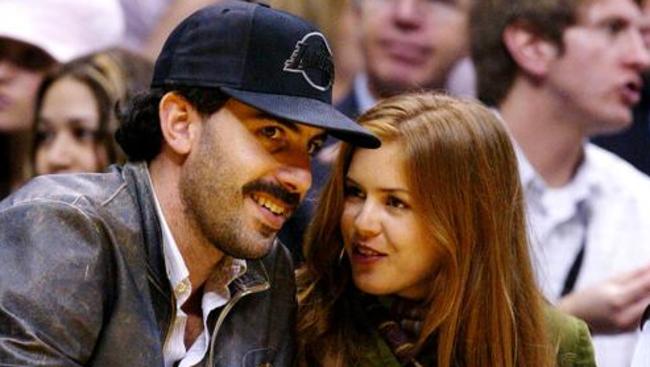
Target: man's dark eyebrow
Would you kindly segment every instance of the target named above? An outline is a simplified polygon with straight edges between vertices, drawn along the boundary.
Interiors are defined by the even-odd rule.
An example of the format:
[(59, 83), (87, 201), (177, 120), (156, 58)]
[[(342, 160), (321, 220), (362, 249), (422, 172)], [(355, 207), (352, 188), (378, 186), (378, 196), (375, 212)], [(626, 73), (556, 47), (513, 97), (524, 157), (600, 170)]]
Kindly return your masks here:
[(298, 123), (285, 119), (272, 115), (262, 111), (259, 111), (259, 112), (255, 117), (260, 119), (273, 121), (278, 123), (282, 125), (295, 132), (299, 131)]
[[(274, 116), (264, 112), (260, 111), (260, 112), (257, 116), (258, 118), (266, 120), (270, 120), (278, 123), (286, 127), (290, 130), (296, 133), (300, 131), (299, 125), (312, 126), (312, 125), (300, 123)], [(324, 131), (324, 132), (313, 137), (311, 140), (318, 139), (326, 139), (328, 135), (328, 131)]]

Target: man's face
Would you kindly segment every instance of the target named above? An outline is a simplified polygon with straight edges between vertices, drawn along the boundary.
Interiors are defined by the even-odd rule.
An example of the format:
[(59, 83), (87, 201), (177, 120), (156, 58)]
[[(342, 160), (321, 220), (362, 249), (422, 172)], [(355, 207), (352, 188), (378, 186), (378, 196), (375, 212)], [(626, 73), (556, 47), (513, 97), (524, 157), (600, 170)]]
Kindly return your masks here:
[(31, 126), (34, 104), (37, 90), (47, 69), (53, 65), (54, 61), (46, 54), (33, 46), (0, 37), (0, 132), (8, 132), (24, 130), (28, 130)]
[(387, 96), (414, 89), (425, 88), (442, 88), (454, 63), (466, 54), (468, 45), (466, 25), (469, 8), (469, 0), (359, 0), (359, 13), (362, 31), (362, 42), (366, 66), (372, 90), (376, 95)]
[(325, 135), (323, 129), (278, 120), (256, 109), (232, 99), (225, 106), (204, 121), (200, 128), (200, 136), (183, 166), (180, 185), (181, 197), (190, 220), (196, 223), (201, 235), (226, 254), (240, 258), (259, 258), (268, 252), (276, 234), (295, 209), (311, 185), (310, 158), (322, 145)]
[(643, 20), (639, 8), (630, 0), (597, 0), (585, 4), (579, 11), (577, 24), (569, 27), (564, 31), (563, 40), (564, 50), (551, 62), (547, 80), (551, 92), (560, 97), (566, 106), (565, 113), (576, 117), (576, 121), (582, 121), (584, 133), (589, 136), (598, 133), (614, 132), (629, 125), (632, 119), (632, 107), (639, 102), (642, 83), (641, 73), (650, 66), (650, 55), (644, 43), (642, 34)]

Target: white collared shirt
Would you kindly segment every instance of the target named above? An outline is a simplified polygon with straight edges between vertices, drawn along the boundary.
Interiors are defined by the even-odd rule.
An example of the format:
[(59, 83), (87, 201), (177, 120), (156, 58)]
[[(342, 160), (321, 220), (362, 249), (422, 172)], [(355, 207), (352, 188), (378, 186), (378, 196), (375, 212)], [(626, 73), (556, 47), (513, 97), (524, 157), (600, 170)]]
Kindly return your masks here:
[[(575, 290), (597, 285), (616, 275), (634, 270), (650, 262), (650, 179), (620, 158), (590, 143), (586, 143), (584, 160), (572, 181), (562, 188), (549, 188), (518, 148), (517, 152), (521, 177), (526, 199), (533, 260), (538, 281), (545, 296), (553, 303), (557, 301), (568, 272), (584, 239), (586, 244), (583, 262), (575, 284)], [(597, 363), (601, 367), (629, 367), (637, 336), (637, 331), (617, 335), (593, 337)], [(580, 205), (587, 205), (588, 224), (586, 229), (581, 220)]]
[(231, 297), (228, 285), (235, 279), (243, 275), (247, 269), (246, 261), (225, 256), (217, 269), (206, 282), (201, 303), (203, 324), (203, 330), (188, 350), (185, 345), (184, 339), (188, 316), (181, 308), (190, 296), (192, 292), (192, 288), (187, 267), (164, 216), (152, 185), (150, 176), (148, 175), (154, 199), (157, 215), (161, 225), (163, 251), (167, 276), (173, 291), (176, 306), (168, 335), (167, 335), (163, 349), (164, 363), (165, 367), (171, 367), (178, 363), (178, 367), (187, 367), (194, 366), (204, 359), (210, 346), (210, 331), (207, 326), (207, 320), (210, 313), (228, 302)]
[(637, 344), (636, 349), (631, 367), (646, 367), (650, 366), (650, 320), (646, 321), (642, 332)]
[(360, 114), (364, 113), (375, 105), (378, 101), (372, 95), (369, 89), (368, 85), (368, 81), (367, 74), (363, 73), (360, 73), (355, 76), (353, 83), (353, 91), (355, 95), (357, 101)]

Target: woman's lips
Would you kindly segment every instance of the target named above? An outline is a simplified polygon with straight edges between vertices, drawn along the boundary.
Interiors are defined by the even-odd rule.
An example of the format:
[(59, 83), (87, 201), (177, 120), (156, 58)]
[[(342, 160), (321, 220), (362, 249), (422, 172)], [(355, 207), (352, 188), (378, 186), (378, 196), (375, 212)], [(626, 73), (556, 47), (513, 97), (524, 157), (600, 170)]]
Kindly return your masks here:
[(388, 255), (372, 248), (371, 247), (359, 244), (355, 244), (352, 249), (351, 254), (351, 262), (361, 265), (369, 265), (377, 262), (381, 260)]

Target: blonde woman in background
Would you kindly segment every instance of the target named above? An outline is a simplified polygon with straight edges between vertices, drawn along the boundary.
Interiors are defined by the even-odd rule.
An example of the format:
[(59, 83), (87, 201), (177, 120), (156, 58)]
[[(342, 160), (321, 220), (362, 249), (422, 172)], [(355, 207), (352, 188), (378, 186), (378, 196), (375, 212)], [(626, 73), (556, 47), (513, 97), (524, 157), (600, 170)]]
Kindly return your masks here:
[(36, 175), (51, 173), (72, 172), (101, 172), (110, 164), (124, 161), (124, 155), (117, 146), (113, 136), (118, 124), (115, 112), (116, 104), (130, 97), (133, 93), (147, 88), (151, 78), (152, 64), (145, 59), (130, 52), (119, 49), (112, 49), (96, 53), (71, 61), (47, 76), (40, 87), (37, 96), (34, 126), (34, 138), (32, 154), (33, 169)]

